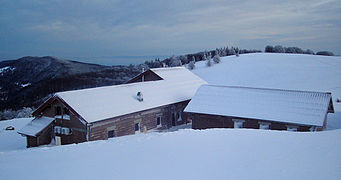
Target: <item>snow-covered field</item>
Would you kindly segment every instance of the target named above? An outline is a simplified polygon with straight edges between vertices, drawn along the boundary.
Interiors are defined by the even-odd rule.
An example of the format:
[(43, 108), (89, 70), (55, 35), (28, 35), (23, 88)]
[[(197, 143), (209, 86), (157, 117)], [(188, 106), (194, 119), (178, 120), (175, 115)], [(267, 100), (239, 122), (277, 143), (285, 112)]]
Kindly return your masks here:
[[(16, 119), (3, 121), (0, 121), (0, 155), (2, 152), (9, 151), (26, 149), (26, 138), (17, 133), (18, 129), (19, 130), (32, 120), (32, 118), (20, 118)], [(5, 130), (7, 126), (12, 126), (16, 129), (11, 131)]]
[[(158, 132), (120, 137), (108, 140), (61, 146), (48, 146), (26, 149), (26, 139), (15, 132), (32, 119), (16, 119), (9, 121), (0, 121), (0, 179), (341, 179), (341, 104), (336, 102), (337, 98), (341, 99), (341, 58), (308, 55), (268, 54), (260, 53), (226, 57), (222, 58), (222, 63), (207, 68), (203, 62), (196, 63), (196, 69), (192, 71), (211, 84), (220, 84), (234, 86), (243, 86), (277, 88), (333, 92), (332, 93), (336, 113), (328, 115), (327, 131), (310, 133), (244, 129), (212, 129), (208, 130), (174, 129), (167, 132)], [(14, 126), (16, 131), (7, 131), (3, 129), (10, 125)]]
[(244, 129), (214, 129), (201, 131), (187, 129), (173, 132), (141, 134), (121, 137), (108, 140), (56, 147), (33, 148), (21, 151), (4, 152), (0, 154), (0, 179), (330, 179), (341, 179), (341, 140), (341, 130), (336, 130), (312, 133), (302, 133)]

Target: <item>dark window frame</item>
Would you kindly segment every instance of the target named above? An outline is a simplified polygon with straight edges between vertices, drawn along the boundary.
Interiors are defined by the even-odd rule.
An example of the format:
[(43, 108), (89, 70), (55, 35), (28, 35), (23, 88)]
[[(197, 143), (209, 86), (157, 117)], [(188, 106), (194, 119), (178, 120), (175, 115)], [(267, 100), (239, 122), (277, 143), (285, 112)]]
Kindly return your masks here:
[(156, 124), (157, 126), (161, 126), (162, 124), (162, 120), (161, 116), (160, 116), (156, 118)]
[(138, 131), (140, 131), (140, 123), (135, 123), (135, 132)]
[(115, 137), (115, 130), (112, 130), (108, 131), (108, 138), (112, 138)]

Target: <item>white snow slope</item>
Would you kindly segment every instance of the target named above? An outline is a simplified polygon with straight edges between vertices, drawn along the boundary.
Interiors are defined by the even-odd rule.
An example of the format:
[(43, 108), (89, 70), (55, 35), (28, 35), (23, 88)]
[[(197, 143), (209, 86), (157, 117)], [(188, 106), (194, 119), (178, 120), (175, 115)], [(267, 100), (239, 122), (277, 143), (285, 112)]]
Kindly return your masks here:
[(21, 151), (4, 152), (0, 154), (0, 179), (310, 179), (341, 179), (341, 140), (341, 130), (336, 130), (312, 133), (287, 132), (244, 129), (214, 129), (201, 131), (189, 129), (166, 133), (152, 133), (127, 136), (101, 141), (56, 147), (33, 148)]

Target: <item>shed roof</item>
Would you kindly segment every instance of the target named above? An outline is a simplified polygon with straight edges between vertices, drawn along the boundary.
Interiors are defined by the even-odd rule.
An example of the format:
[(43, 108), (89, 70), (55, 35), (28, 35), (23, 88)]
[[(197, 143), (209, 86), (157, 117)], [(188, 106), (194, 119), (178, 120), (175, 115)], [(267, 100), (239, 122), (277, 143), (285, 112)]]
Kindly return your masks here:
[(222, 86), (208, 85), (202, 85), (198, 90), (184, 111), (188, 112), (227, 116), (257, 119), (279, 122), (298, 124), (307, 125), (322, 126), (328, 110), (333, 111), (332, 107), (331, 94), (329, 93), (317, 92), (299, 91), (272, 89), (241, 87)]
[[(110, 86), (63, 92), (56, 93), (57, 96), (70, 106), (83, 118), (89, 123), (110, 118), (158, 107), (191, 99), (200, 85), (207, 83), (184, 67), (177, 67), (175, 68), (164, 68), (150, 69), (163, 78), (163, 80), (155, 81), (142, 82)], [(139, 91), (143, 94), (143, 101), (138, 101), (136, 96)]]
[(30, 123), (29, 123), (17, 132), (20, 134), (21, 134), (29, 136), (34, 136), (34, 137), (38, 135), (41, 131), (51, 124), (54, 119), (55, 118), (52, 118), (43, 116), (41, 117), (33, 119)]

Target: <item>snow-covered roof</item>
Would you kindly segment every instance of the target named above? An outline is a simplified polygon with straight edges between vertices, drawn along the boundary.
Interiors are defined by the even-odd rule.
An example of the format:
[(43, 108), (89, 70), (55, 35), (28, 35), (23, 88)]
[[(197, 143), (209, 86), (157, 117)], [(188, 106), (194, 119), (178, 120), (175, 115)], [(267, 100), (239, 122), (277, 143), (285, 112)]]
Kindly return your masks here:
[[(151, 69), (165, 80), (142, 82), (119, 85), (85, 89), (81, 90), (69, 91), (56, 93), (56, 95), (63, 100), (77, 112), (82, 117), (89, 123), (110, 118), (145, 110), (183, 101), (190, 100), (195, 93), (198, 87), (206, 82), (185, 68), (183, 67), (178, 67), (174, 68), (165, 68)], [(137, 100), (137, 92), (141, 92), (143, 96), (143, 101)]]
[(33, 119), (29, 124), (28, 122), (28, 124), (18, 131), (18, 133), (25, 135), (31, 136), (35, 136), (39, 133), (51, 123), (54, 119), (55, 118), (52, 118), (43, 116), (41, 117)]
[(159, 68), (149, 69), (153, 72), (159, 76), (163, 79), (169, 81), (182, 81), (184, 80), (189, 81), (193, 80), (194, 81), (198, 79), (198, 76), (194, 75), (194, 76), (192, 75), (194, 74), (184, 67), (173, 67), (169, 68)]
[(185, 109), (185, 112), (208, 114), (237, 117), (247, 118), (289, 123), (306, 125), (323, 126), (324, 119), (328, 111), (329, 105), (331, 101), (331, 94), (329, 93), (302, 91), (283, 90), (275, 89), (241, 87), (221, 86), (211, 85), (202, 85), (198, 90), (193, 98)]

